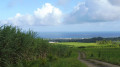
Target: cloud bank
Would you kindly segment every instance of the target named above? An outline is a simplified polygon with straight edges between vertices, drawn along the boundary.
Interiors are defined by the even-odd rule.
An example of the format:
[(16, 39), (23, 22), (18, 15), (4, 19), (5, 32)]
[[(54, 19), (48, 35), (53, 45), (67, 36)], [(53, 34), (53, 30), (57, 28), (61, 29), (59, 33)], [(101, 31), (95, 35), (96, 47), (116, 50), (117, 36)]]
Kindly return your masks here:
[[(69, 23), (67, 24), (71, 23), (70, 24), (78, 23), (82, 23), (89, 22), (89, 23), (94, 22), (102, 22), (115, 21), (120, 19), (120, 7), (116, 6), (115, 7), (112, 3), (111, 5), (111, 1), (113, 3), (112, 1), (114, 1), (114, 5), (115, 3), (119, 3), (120, 4), (120, 0), (85, 0), (87, 1), (78, 3), (77, 7), (76, 5), (75, 7), (73, 11), (74, 12), (72, 12), (66, 16), (64, 23)], [(119, 1), (117, 2), (115, 1)]]
[[(2, 20), (1, 19), (0, 24), (9, 24), (17, 26), (45, 26), (49, 25), (49, 26), (53, 25), (68, 24), (73, 24), (90, 23), (105, 22), (120, 21), (120, 0), (87, 0), (83, 2), (79, 2), (74, 8), (73, 11), (67, 14), (65, 14), (58, 8), (54, 6), (49, 3), (45, 3), (41, 8), (39, 8), (33, 12), (33, 15), (29, 14), (23, 15), (19, 13), (17, 13), (15, 17), (9, 18), (6, 20)], [(58, 0), (63, 4), (67, 2), (68, 2), (68, 0), (64, 0), (66, 1)]]
[(42, 7), (43, 8), (37, 8), (39, 9), (35, 10), (33, 15), (27, 14), (28, 15), (23, 15), (19, 13), (17, 13), (15, 17), (9, 18), (6, 20), (2, 20), (0, 24), (11, 24), (17, 26), (26, 26), (27, 25), (32, 26), (36, 25), (34, 26), (39, 26), (42, 25), (42, 26), (46, 25), (44, 26), (49, 25), (56, 25), (61, 24), (62, 12), (60, 9), (55, 7), (49, 3), (45, 3)]

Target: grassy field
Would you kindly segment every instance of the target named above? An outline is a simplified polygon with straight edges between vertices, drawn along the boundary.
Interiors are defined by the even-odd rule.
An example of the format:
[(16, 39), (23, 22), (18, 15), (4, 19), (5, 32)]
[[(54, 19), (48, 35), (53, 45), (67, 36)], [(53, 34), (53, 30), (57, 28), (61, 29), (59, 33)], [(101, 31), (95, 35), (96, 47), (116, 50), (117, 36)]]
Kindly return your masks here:
[(86, 54), (87, 59), (95, 59), (107, 62), (114, 64), (120, 65), (120, 47), (117, 45), (98, 45), (95, 43), (85, 43), (71, 42), (62, 42), (64, 43), (60, 43), (58, 44), (66, 45), (74, 47), (81, 47), (81, 46), (86, 48), (79, 48), (79, 50), (80, 50)]
[(56, 43), (59, 44), (66, 45), (76, 47), (80, 47), (85, 46), (83, 47), (95, 46), (99, 46), (95, 44), (97, 43), (86, 43), (74, 42), (63, 42), (61, 43)]
[(87, 43), (75, 42), (59, 42), (61, 43), (56, 43), (54, 44), (66, 45), (72, 47), (89, 47), (87, 48), (92, 47), (100, 48), (109, 47), (114, 47), (112, 48), (119, 46), (117, 45), (110, 45), (112, 44), (106, 45), (99, 45), (95, 43)]
[(59, 60), (51, 63), (50, 67), (88, 67), (83, 63), (82, 63), (77, 59), (78, 55), (78, 50), (75, 48), (71, 49), (73, 50), (71, 56), (67, 58), (59, 58)]
[(84, 51), (88, 59), (89, 58), (100, 60), (111, 63), (120, 65), (120, 48), (86, 48), (82, 51)]

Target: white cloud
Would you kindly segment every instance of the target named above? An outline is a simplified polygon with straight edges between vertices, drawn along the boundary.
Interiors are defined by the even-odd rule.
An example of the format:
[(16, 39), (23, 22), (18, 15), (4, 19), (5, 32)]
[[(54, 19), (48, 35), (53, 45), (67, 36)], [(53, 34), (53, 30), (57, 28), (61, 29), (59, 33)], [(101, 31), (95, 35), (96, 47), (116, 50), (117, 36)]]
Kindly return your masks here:
[(72, 12), (66, 17), (64, 22), (67, 23), (71, 23), (72, 24), (77, 23), (92, 22), (104, 22), (113, 21), (120, 20), (120, 7), (116, 6), (115, 6), (111, 4), (110, 3), (108, 0), (87, 0), (84, 2), (77, 3), (79, 4), (74, 8), (73, 12)]
[(1, 23), (2, 24), (11, 24), (16, 26), (20, 26), (35, 25), (56, 25), (61, 24), (62, 13), (61, 10), (53, 6), (49, 3), (44, 3), (46, 4), (41, 7), (43, 8), (37, 8), (39, 9), (35, 10), (33, 15), (28, 14), (26, 15), (22, 15), (19, 13), (17, 13), (15, 17), (10, 18), (6, 20), (2, 20)]
[[(58, 8), (56, 8), (50, 4), (48, 3), (47, 3), (40, 9), (39, 7), (35, 12), (34, 10), (34, 15), (40, 22), (41, 20), (40, 24), (47, 25), (45, 24), (50, 25), (56, 25), (61, 23), (62, 13)], [(39, 23), (39, 22), (38, 21), (38, 23)]]
[[(111, 2), (115, 4), (115, 3), (119, 3), (119, 0), (113, 0), (115, 1), (111, 0), (87, 0), (84, 2), (79, 2), (74, 8), (72, 12), (65, 16), (65, 17), (64, 19), (62, 11), (58, 8), (57, 8), (49, 3), (45, 3), (41, 8), (36, 8), (38, 9), (33, 12), (33, 15), (27, 14), (28, 15), (23, 15), (19, 13), (17, 13), (15, 17), (9, 18), (6, 20), (4, 20), (0, 21), (0, 24), (10, 24), (18, 26), (27, 26), (27, 25), (31, 26), (36, 25), (34, 26), (38, 25), (39, 26), (44, 25), (42, 26), (47, 25), (58, 25), (63, 23), (70, 24), (76, 24), (88, 22), (102, 22), (115, 21), (120, 20), (120, 6), (118, 6), (111, 4)], [(66, 2), (69, 0), (61, 1), (63, 0), (58, 0), (62, 2)]]

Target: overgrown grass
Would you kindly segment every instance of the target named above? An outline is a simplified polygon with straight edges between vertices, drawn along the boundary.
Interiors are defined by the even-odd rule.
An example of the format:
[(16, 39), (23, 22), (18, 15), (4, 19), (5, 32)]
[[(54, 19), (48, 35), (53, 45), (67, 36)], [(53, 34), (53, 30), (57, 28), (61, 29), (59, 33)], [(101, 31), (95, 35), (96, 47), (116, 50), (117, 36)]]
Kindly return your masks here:
[(112, 48), (108, 47), (110, 48), (85, 48), (84, 51), (87, 57), (87, 58), (91, 58), (100, 60), (105, 61), (111, 63), (120, 65), (120, 48)]
[[(38, 38), (35, 32), (29, 31), (23, 31), (20, 29), (16, 27), (10, 26), (0, 26), (0, 67), (58, 67), (60, 64), (60, 67), (79, 67), (79, 66), (83, 65), (83, 66), (84, 67), (84, 65), (84, 64), (80, 63), (77, 59), (77, 57), (73, 57), (72, 58), (73, 53), (71, 56), (72, 51), (71, 48), (65, 45), (53, 45), (48, 43), (48, 41), (41, 38)], [(56, 62), (54, 63), (49, 63), (51, 62)], [(72, 63), (70, 64), (67, 63)], [(52, 64), (53, 66), (50, 65)], [(76, 56), (76, 54), (74, 55)], [(62, 66), (61, 65), (62, 63)]]
[(50, 67), (88, 67), (83, 63), (82, 63), (77, 59), (78, 55), (78, 50), (75, 50), (78, 48), (72, 48), (73, 51), (72, 52), (71, 56), (67, 58), (61, 58), (57, 61), (53, 62), (52, 63)]
[(120, 47), (118, 43), (108, 44), (101, 44), (99, 45), (95, 43), (86, 43), (72, 42), (62, 42), (64, 43), (59, 43), (57, 44), (67, 45), (71, 47), (85, 47), (83, 48), (79, 48), (79, 50), (82, 50), (80, 51), (85, 52), (87, 58), (90, 59), (95, 59), (100, 60), (111, 63), (120, 65)]
[(40, 38), (37, 38), (35, 33), (31, 31), (27, 31), (25, 32), (20, 29), (16, 27), (8, 26), (1, 26), (0, 29), (0, 66), (3, 67), (14, 67), (12, 66), (20, 64), (21, 61), (21, 64), (24, 60), (25, 62), (28, 61), (33, 61), (40, 58), (46, 58), (48, 51), (48, 41), (44, 40)]

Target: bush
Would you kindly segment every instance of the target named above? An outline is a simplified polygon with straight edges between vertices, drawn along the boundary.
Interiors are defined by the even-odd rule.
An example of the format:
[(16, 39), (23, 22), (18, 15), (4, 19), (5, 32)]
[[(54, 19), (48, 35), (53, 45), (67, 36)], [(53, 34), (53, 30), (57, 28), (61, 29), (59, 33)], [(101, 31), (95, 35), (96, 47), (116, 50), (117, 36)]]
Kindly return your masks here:
[(69, 57), (70, 56), (72, 52), (69, 46), (61, 45), (57, 44), (55, 45), (51, 45), (49, 51), (49, 52), (51, 55), (55, 55), (59, 57)]
[(0, 66), (3, 67), (7, 67), (9, 63), (10, 64), (16, 64), (20, 61), (22, 60), (29, 61), (35, 60), (39, 58), (46, 58), (48, 45), (48, 41), (36, 37), (36, 33), (35, 33), (31, 31), (26, 31), (28, 32), (20, 31), (22, 30), (16, 27), (8, 26), (1, 26), (0, 29)]
[[(49, 65), (48, 66), (47, 62), (57, 60), (58, 57), (68, 57), (70, 56), (72, 51), (71, 51), (69, 47), (61, 45), (52, 45), (48, 43), (48, 41), (41, 38), (37, 37), (36, 33), (31, 31), (26, 31), (28, 32), (23, 31), (20, 29), (16, 27), (10, 26), (5, 26), (5, 25), (0, 27), (0, 67), (17, 67), (15, 66), (20, 67), (40, 67), (38, 66), (44, 67), (48, 67)], [(49, 60), (49, 61), (47, 60), (48, 58)]]

